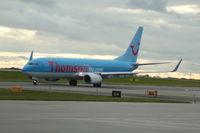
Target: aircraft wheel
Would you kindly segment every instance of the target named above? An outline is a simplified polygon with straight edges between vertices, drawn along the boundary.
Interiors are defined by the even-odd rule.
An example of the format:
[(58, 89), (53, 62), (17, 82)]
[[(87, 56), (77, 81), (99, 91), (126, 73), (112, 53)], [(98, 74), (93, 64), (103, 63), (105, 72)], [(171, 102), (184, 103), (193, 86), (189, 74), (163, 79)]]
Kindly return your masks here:
[(77, 80), (70, 80), (69, 83), (70, 86), (77, 86)]
[(33, 80), (33, 85), (37, 85), (38, 83), (38, 81), (37, 80)]
[(98, 84), (93, 84), (93, 87), (101, 87), (101, 83), (96, 83)]

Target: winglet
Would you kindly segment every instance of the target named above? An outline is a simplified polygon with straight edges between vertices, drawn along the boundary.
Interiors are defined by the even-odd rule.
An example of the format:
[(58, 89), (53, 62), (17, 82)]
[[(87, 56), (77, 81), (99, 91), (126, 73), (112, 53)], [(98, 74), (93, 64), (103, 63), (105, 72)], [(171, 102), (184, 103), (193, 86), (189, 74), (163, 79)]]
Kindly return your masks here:
[(29, 60), (30, 62), (33, 58), (33, 52), (32, 50), (30, 56)]
[(182, 58), (178, 63), (174, 69), (175, 70), (170, 71), (172, 72), (176, 72), (178, 69), (182, 61)]

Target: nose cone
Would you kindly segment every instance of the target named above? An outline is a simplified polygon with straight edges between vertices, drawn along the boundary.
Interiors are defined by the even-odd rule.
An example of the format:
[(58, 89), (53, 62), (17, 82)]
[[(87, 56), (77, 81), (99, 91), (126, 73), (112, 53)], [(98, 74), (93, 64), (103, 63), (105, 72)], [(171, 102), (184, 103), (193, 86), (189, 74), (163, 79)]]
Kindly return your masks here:
[(24, 72), (26, 72), (30, 71), (30, 66), (26, 65), (22, 68), (23, 73)]

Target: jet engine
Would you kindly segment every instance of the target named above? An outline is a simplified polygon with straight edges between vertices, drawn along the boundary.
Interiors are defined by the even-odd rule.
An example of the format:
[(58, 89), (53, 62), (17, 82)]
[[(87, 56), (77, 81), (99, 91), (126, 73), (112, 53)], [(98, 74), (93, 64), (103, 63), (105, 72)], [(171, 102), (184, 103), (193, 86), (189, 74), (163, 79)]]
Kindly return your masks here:
[(92, 73), (88, 73), (88, 74), (84, 76), (84, 81), (87, 83), (96, 84), (100, 84), (102, 80), (102, 77), (100, 75)]

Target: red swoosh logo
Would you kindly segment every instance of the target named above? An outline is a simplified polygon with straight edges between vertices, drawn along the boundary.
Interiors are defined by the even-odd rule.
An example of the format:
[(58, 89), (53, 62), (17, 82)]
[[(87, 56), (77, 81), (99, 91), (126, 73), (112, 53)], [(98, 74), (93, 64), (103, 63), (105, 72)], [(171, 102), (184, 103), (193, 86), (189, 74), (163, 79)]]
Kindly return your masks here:
[[(130, 46), (132, 50), (132, 54), (135, 56), (138, 54), (139, 50), (139, 48), (138, 48), (135, 53), (134, 48), (134, 46), (132, 45)], [(138, 47), (140, 45), (140, 41), (138, 44)]]

